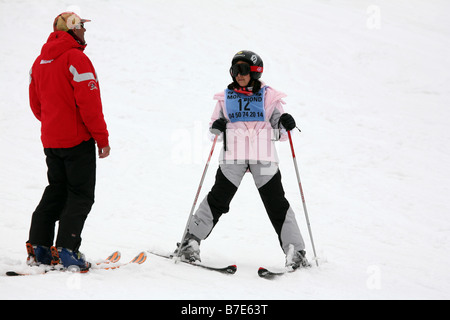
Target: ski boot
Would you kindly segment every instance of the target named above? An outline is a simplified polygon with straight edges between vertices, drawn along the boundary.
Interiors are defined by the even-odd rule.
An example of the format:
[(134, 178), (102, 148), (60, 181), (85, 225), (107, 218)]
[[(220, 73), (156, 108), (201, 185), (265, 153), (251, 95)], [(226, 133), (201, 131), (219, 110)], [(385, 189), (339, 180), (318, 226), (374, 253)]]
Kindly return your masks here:
[(294, 251), (294, 245), (290, 245), (288, 254), (286, 256), (286, 262), (285, 266), (293, 271), (297, 269), (298, 268), (304, 268), (311, 267), (311, 265), (308, 261), (306, 257), (306, 253), (305, 250)]
[[(183, 261), (190, 262), (192, 263), (197, 261), (201, 263), (200, 255), (200, 251), (199, 247), (200, 243), (196, 239), (193, 238), (187, 239), (182, 243), (181, 247), (179, 242), (178, 244), (177, 242), (177, 248), (174, 252), (173, 256), (179, 256)], [(179, 251), (180, 249), (180, 253), (178, 253)]]
[(75, 268), (77, 272), (84, 273), (88, 271), (91, 266), (91, 264), (85, 260), (84, 256), (81, 252), (77, 251), (73, 251), (69, 249), (65, 248), (58, 248), (57, 251), (59, 258), (60, 262), (64, 268), (74, 271)]
[(28, 255), (26, 263), (30, 266), (48, 265), (52, 265), (53, 258), (52, 255), (50, 248), (45, 246), (37, 245), (33, 245), (27, 241), (26, 246), (26, 247)]

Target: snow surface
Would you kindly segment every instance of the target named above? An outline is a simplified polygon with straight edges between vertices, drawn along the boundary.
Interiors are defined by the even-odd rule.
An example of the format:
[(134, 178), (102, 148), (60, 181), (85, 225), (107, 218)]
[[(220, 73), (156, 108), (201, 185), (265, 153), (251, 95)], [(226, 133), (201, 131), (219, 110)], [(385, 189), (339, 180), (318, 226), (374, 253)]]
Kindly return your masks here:
[[(230, 82), (228, 70), (232, 54), (246, 48), (261, 54), (265, 64), (264, 81), (287, 94), (285, 111), (293, 114), (303, 132), (293, 136), (320, 266), (271, 281), (257, 278), (258, 266), (279, 268), (285, 260), (250, 175), (245, 178), (228, 212), (200, 248), (205, 264), (238, 264), (238, 272), (233, 276), (224, 276), (150, 256), (144, 265), (111, 271), (94, 271), (87, 274), (60, 274), (15, 278), (0, 276), (0, 299), (443, 299), (450, 299), (450, 221), (449, 216), (450, 136), (449, 125), (450, 71), (450, 5), (448, 1), (389, 0), (268, 0), (114, 1), (0, 0), (0, 272), (24, 267), (30, 218), (46, 185), (46, 167), (40, 139), (40, 126), (28, 106), (28, 71), (52, 29), (53, 18), (73, 4), (91, 21), (87, 26), (87, 53), (99, 75), (105, 114), (111, 137), (112, 156), (98, 161), (98, 179), (95, 204), (85, 226), (81, 250), (90, 260), (98, 260), (119, 249), (125, 261), (146, 248), (172, 252), (183, 231), (211, 145), (206, 128), (215, 103), (211, 98)], [(277, 144), (286, 195), (294, 209), (306, 242), (308, 259), (313, 257), (288, 142)], [(219, 149), (217, 145), (200, 198), (205, 196), (214, 181)]]

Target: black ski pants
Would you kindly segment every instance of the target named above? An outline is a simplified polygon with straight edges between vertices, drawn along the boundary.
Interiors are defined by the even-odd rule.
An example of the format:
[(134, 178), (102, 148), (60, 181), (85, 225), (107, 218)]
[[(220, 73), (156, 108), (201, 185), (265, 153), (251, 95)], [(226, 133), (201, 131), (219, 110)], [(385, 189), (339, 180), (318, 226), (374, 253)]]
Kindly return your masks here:
[(95, 141), (91, 139), (71, 148), (44, 148), (48, 170), (47, 176), (49, 184), (46, 188), (39, 204), (33, 214), (28, 240), (32, 245), (53, 246), (56, 220), (59, 224), (55, 246), (77, 251), (81, 243), (81, 235), (84, 224), (94, 202), (94, 196), (96, 177), (96, 160)]

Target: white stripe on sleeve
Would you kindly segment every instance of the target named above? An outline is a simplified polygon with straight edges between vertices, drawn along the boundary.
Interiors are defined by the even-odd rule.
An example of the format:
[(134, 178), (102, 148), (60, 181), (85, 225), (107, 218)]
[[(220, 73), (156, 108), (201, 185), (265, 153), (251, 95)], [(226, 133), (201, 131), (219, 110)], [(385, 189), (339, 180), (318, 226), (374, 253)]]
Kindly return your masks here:
[(77, 70), (74, 66), (71, 65), (69, 69), (69, 70), (73, 75), (74, 78), (73, 78), (75, 82), (80, 82), (84, 81), (91, 80), (97, 81), (93, 73), (90, 72), (79, 74)]

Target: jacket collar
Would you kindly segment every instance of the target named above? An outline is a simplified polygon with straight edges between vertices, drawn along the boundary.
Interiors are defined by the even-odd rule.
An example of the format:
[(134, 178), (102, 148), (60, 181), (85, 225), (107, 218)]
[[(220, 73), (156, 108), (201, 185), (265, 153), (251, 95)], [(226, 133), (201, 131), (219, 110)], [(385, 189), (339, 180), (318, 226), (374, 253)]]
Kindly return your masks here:
[(48, 60), (56, 58), (65, 52), (73, 48), (79, 49), (83, 51), (87, 45), (82, 45), (77, 42), (70, 34), (64, 31), (55, 31), (50, 34), (47, 41), (43, 46), (41, 51), (41, 55), (43, 59), (48, 59)]

